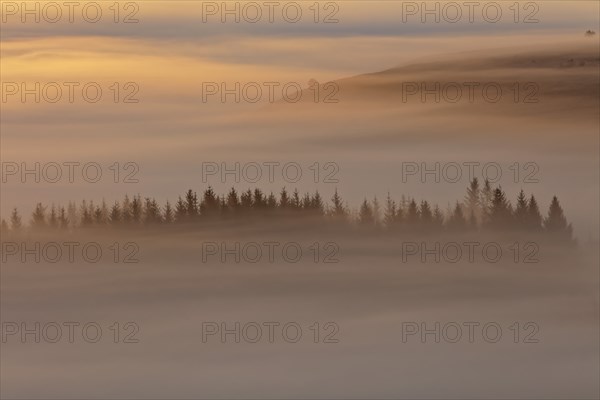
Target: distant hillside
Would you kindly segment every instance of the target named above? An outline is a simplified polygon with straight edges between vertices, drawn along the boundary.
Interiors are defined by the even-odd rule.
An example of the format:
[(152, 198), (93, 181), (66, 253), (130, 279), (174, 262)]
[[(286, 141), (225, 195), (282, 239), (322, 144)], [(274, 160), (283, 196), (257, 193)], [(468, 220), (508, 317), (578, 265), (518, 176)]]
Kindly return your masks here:
[[(528, 51), (522, 49), (478, 52), (452, 55), (444, 58), (397, 67), (377, 72), (340, 79), (329, 83), (321, 82), (318, 91), (314, 86), (303, 90), (300, 103), (317, 105), (322, 108), (333, 100), (346, 105), (365, 103), (396, 107), (405, 104), (463, 104), (472, 106), (490, 104), (534, 104), (539, 103), (551, 106), (566, 101), (564, 110), (594, 112), (598, 110), (600, 54), (599, 48), (591, 42), (585, 46)], [(499, 87), (503, 91), (498, 97), (495, 92)], [(290, 104), (282, 99), (279, 104)], [(427, 93), (422, 96), (423, 88)], [(438, 97), (433, 93), (438, 90)]]

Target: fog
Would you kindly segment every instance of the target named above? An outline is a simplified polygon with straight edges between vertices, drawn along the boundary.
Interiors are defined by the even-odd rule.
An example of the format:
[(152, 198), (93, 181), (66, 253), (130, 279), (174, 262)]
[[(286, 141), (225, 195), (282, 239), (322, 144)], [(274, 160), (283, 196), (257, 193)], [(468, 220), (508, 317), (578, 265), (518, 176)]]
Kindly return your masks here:
[[(56, 264), (42, 258), (38, 264), (30, 254), (23, 264), (20, 254), (6, 255), (2, 267), (2, 323), (18, 321), (34, 331), (34, 324), (77, 322), (73, 343), (68, 343), (68, 329), (62, 326), (63, 337), (56, 344), (46, 341), (56, 335), (51, 328), (41, 333), (40, 343), (35, 343), (32, 332), (22, 344), (20, 332), (6, 336), (2, 348), (2, 396), (8, 398), (206, 398), (594, 398), (598, 397), (598, 247), (584, 244), (575, 249), (540, 242), (531, 263), (507, 250), (512, 242), (495, 236), (407, 238), (306, 231), (291, 232), (278, 227), (261, 225), (235, 229), (218, 227), (191, 232), (173, 230), (163, 233), (140, 232), (9, 238), (16, 243), (57, 242), (100, 243), (107, 256), (97, 263), (85, 261), (78, 249), (73, 263), (63, 257)], [(497, 263), (484, 258), (478, 246), (472, 262), (466, 256), (452, 263), (448, 254), (438, 263), (430, 253), (422, 263), (421, 253), (402, 257), (403, 242), (452, 243), (501, 243), (505, 253)], [(277, 247), (272, 261), (265, 253), (254, 263), (255, 253), (249, 252), (236, 263), (234, 251), (222, 263), (221, 254), (207, 251), (206, 243), (224, 243), (232, 250), (235, 243), (297, 243), (305, 253), (294, 263)], [(263, 336), (254, 343), (255, 331), (250, 326), (236, 343), (232, 332), (222, 342), (220, 332), (203, 337), (203, 323), (227, 323), (226, 328), (235, 331), (235, 325), (260, 324)], [(110, 244), (134, 242), (139, 246), (133, 257), (138, 263), (113, 262)], [(314, 243), (324, 244), (332, 242), (339, 246), (327, 263), (307, 249)], [(80, 327), (93, 321), (103, 329), (98, 343), (84, 341)], [(431, 332), (421, 341), (421, 332), (405, 336), (408, 323), (423, 324), (433, 332), (438, 321), (439, 344)], [(290, 322), (302, 327), (300, 336), (290, 327), (286, 342), (281, 329)], [(113, 343), (113, 322), (120, 322), (120, 343)], [(484, 336), (482, 326), (492, 322), (501, 328), (500, 337), (492, 326)], [(441, 329), (452, 322), (462, 327), (459, 340), (453, 328)], [(276, 323), (272, 343), (265, 323)], [(122, 343), (130, 332), (139, 343)], [(466, 323), (475, 323), (471, 343)], [(126, 322), (136, 323), (140, 331), (123, 327)], [(315, 339), (314, 322), (319, 322), (319, 338)], [(87, 336), (97, 337), (92, 328)], [(519, 323), (516, 337), (514, 322)]]

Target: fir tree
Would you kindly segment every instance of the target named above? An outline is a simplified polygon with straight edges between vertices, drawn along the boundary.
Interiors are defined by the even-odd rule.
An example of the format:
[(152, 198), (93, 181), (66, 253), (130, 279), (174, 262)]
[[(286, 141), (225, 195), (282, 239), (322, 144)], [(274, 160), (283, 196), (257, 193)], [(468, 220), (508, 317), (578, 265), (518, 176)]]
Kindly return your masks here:
[(333, 196), (331, 200), (333, 204), (329, 214), (338, 222), (345, 221), (348, 215), (348, 212), (346, 208), (343, 203), (343, 201), (336, 188)]
[(70, 201), (68, 205), (67, 211), (68, 219), (67, 217), (68, 223), (68, 225), (65, 225), (64, 228), (73, 227), (74, 227), (78, 226), (80, 221), (79, 220), (77, 211), (77, 207), (75, 203)]
[[(479, 185), (478, 179), (475, 176), (470, 183), (469, 187), (467, 189), (467, 193), (464, 200), (464, 204), (467, 212), (477, 220), (481, 219), (481, 198), (482, 194)], [(489, 181), (487, 184), (489, 185)]]
[(227, 215), (229, 211), (227, 207), (227, 203), (224, 195), (221, 195), (219, 199), (219, 204), (220, 216), (223, 217)]
[(151, 225), (158, 224), (162, 222), (160, 207), (155, 199), (151, 199), (147, 197), (145, 200), (144, 207), (145, 223)]
[(490, 214), (492, 206), (492, 202), (494, 194), (490, 183), (488, 179), (486, 179), (480, 193), (481, 193), (480, 206), (482, 223), (489, 223)]
[(453, 212), (449, 219), (448, 224), (449, 229), (457, 232), (461, 232), (465, 231), (467, 227), (467, 223), (463, 213), (461, 205), (457, 202)]
[(299, 210), (301, 207), (301, 201), (299, 195), (299, 193), (297, 189), (295, 189), (291, 200), (291, 207), (296, 210)]
[(433, 223), (433, 214), (429, 205), (427, 201), (422, 201), (420, 205), (419, 215), (420, 219), (420, 223), (422, 227), (427, 229), (431, 227)]
[(317, 190), (313, 196), (312, 195), (311, 202), (311, 208), (315, 214), (319, 216), (323, 216), (324, 214), (324, 204), (322, 199), (321, 196)]
[(402, 196), (402, 198), (401, 202), (397, 204), (396, 214), (395, 223), (396, 226), (399, 227), (404, 223), (405, 219), (405, 211), (406, 207), (402, 204), (406, 203), (404, 196)]
[(120, 206), (118, 202), (115, 202), (111, 208), (109, 216), (110, 223), (113, 225), (117, 225), (121, 223), (122, 221), (121, 210)]
[(94, 212), (94, 223), (97, 225), (102, 225), (103, 223), (103, 214), (102, 210), (100, 206), (97, 206)]
[(516, 206), (514, 216), (514, 221), (517, 227), (522, 228), (526, 228), (528, 225), (529, 213), (529, 209), (527, 200), (524, 192), (522, 188), (517, 198)]
[(380, 226), (381, 224), (381, 207), (378, 200), (376, 196), (375, 196), (372, 201), (372, 207), (374, 223), (375, 226)]
[(54, 205), (54, 203), (51, 207), (51, 211), (48, 220), (49, 227), (53, 229), (57, 229), (58, 227), (58, 219), (56, 209)]
[(105, 225), (109, 223), (109, 210), (105, 200), (103, 198), (102, 203), (100, 208), (101, 210), (101, 220), (100, 222)]
[(83, 200), (80, 209), (81, 219), (80, 217), (81, 222), (81, 226), (86, 227), (92, 225), (93, 221), (93, 216), (91, 212), (90, 213), (90, 208), (86, 200)]
[(538, 231), (542, 229), (542, 224), (543, 220), (539, 208), (537, 201), (533, 195), (529, 199), (528, 208), (527, 225), (530, 230)]
[(281, 209), (285, 209), (289, 207), (290, 205), (290, 199), (287, 192), (285, 187), (283, 187), (280, 193), (280, 197), (279, 206)]
[(11, 214), (10, 223), (11, 221), (11, 230), (14, 232), (18, 232), (21, 230), (22, 226), (21, 218), (18, 212), (17, 208), (14, 208)]
[(494, 190), (491, 209), (490, 208), (488, 222), (490, 227), (497, 229), (505, 228), (511, 225), (512, 221), (512, 216), (511, 207), (507, 199), (505, 194), (500, 187)]
[(192, 221), (192, 222), (196, 220), (199, 214), (199, 207), (198, 203), (197, 194), (190, 189), (186, 192), (185, 196), (186, 214), (187, 220)]
[(444, 218), (443, 214), (438, 205), (436, 205), (433, 214), (433, 226), (434, 226), (436, 230), (441, 231), (443, 228), (444, 222)]
[(200, 215), (203, 217), (207, 217), (211, 218), (215, 217), (219, 215), (219, 199), (210, 185), (203, 195), (203, 199), (200, 205)]
[(95, 211), (96, 209), (93, 200), (89, 202), (88, 207), (88, 214), (90, 218), (91, 222), (88, 224), (93, 224), (94, 220)]
[(183, 198), (179, 197), (175, 207), (175, 222), (180, 223), (184, 223), (187, 219), (187, 209), (186, 205), (182, 199)]
[(64, 230), (68, 229), (69, 225), (69, 218), (67, 218), (67, 216), (65, 208), (61, 206), (60, 209), (58, 216), (58, 224), (60, 228)]
[(174, 213), (171, 205), (168, 199), (165, 205), (163, 219), (164, 223), (169, 224), (173, 223), (174, 221)]
[(143, 206), (141, 197), (138, 193), (138, 195), (134, 196), (132, 201), (131, 204), (131, 215), (132, 223), (137, 225), (141, 224), (143, 216)]
[(400, 204), (399, 202), (398, 208), (402, 210), (404, 214), (404, 212), (408, 207), (409, 201), (405, 195), (403, 194), (402, 193)]
[(252, 192), (249, 188), (247, 191), (241, 194), (240, 199), (241, 207), (247, 212), (252, 208), (253, 204), (253, 197)]
[(307, 192), (306, 192), (303, 197), (301, 202), (301, 206), (303, 209), (308, 211), (311, 210), (311, 201), (310, 194)]
[(396, 205), (395, 201), (391, 197), (388, 191), (384, 212), (384, 223), (387, 228), (391, 228), (395, 225), (396, 219)]
[(267, 198), (267, 205), (266, 203), (267, 208), (271, 211), (274, 211), (277, 207), (277, 200), (274, 194), (271, 192)]
[(416, 201), (413, 198), (408, 205), (405, 221), (406, 221), (406, 224), (412, 228), (418, 226), (419, 222), (419, 212)]
[(266, 207), (266, 201), (265, 197), (263, 193), (259, 188), (255, 188), (253, 195), (253, 204), (252, 206), (257, 209), (264, 210)]
[(562, 208), (556, 196), (553, 196), (553, 198), (549, 208), (548, 215), (544, 220), (544, 227), (547, 232), (551, 233), (556, 236), (561, 238), (571, 240), (572, 238), (572, 226), (568, 224)]
[(129, 224), (132, 220), (133, 219), (132, 212), (132, 205), (128, 195), (125, 195), (123, 202), (121, 213), (121, 219), (124, 224)]
[(362, 204), (360, 208), (359, 215), (359, 224), (363, 226), (373, 226), (375, 223), (372, 207), (368, 204), (367, 200), (365, 199)]
[(232, 187), (227, 196), (227, 201), (226, 201), (228, 210), (236, 212), (240, 205), (240, 204), (238, 196), (237, 191)]
[(37, 203), (37, 204), (32, 214), (32, 227), (37, 228), (42, 228), (46, 227), (46, 218), (45, 213), (46, 207), (41, 204), (42, 203)]

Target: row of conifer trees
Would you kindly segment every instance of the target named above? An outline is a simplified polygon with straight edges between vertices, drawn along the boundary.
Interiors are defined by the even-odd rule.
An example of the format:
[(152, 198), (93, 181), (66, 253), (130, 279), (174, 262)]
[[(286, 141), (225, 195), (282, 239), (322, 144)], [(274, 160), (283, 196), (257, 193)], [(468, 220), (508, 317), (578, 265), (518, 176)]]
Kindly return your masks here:
[[(463, 201), (447, 208), (445, 212), (425, 200), (418, 202), (413, 198), (403, 197), (398, 203), (388, 195), (383, 208), (376, 198), (370, 201), (365, 199), (358, 210), (351, 211), (336, 190), (330, 204), (326, 204), (319, 193), (300, 195), (296, 190), (290, 195), (284, 187), (277, 198), (272, 192), (268, 196), (260, 189), (248, 190), (239, 194), (234, 187), (225, 195), (217, 195), (211, 187), (205, 190), (201, 198), (190, 188), (173, 206), (168, 200), (163, 207), (153, 198), (142, 198), (139, 194), (130, 198), (126, 195), (122, 202), (116, 202), (110, 207), (104, 202), (97, 204), (85, 200), (78, 206), (72, 202), (66, 207), (56, 206), (47, 207), (39, 202), (32, 214), (30, 227), (34, 229), (70, 229), (93, 226), (147, 226), (163, 224), (199, 224), (203, 221), (247, 219), (271, 219), (300, 217), (330, 223), (343, 223), (366, 227), (393, 230), (420, 231), (463, 231), (483, 229), (506, 230), (548, 231), (571, 238), (573, 229), (567, 222), (557, 197), (553, 197), (546, 218), (542, 217), (537, 201), (533, 195), (527, 197), (521, 189), (514, 207), (500, 187), (493, 188), (487, 180), (482, 187), (475, 177), (470, 183)], [(3, 232), (18, 231), (24, 228), (18, 209), (14, 209), (10, 218), (10, 226), (3, 218), (1, 225)]]

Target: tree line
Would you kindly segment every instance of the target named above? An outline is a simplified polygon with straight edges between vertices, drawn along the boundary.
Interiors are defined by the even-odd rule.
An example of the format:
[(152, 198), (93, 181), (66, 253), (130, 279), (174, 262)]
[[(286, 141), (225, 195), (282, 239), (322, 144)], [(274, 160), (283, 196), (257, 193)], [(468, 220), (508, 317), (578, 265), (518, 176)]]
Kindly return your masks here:
[[(168, 200), (162, 207), (154, 198), (126, 195), (123, 200), (108, 206), (104, 200), (99, 204), (84, 200), (78, 205), (70, 201), (67, 207), (53, 205), (49, 208), (41, 203), (37, 204), (31, 216), (30, 229), (71, 229), (97, 226), (146, 226), (176, 224), (187, 225), (200, 224), (205, 221), (256, 219), (254, 220), (298, 218), (331, 224), (351, 224), (363, 228), (411, 232), (431, 232), (440, 231), (463, 232), (484, 229), (495, 231), (516, 230), (535, 232), (549, 232), (567, 240), (572, 240), (572, 226), (567, 221), (557, 197), (553, 197), (546, 216), (542, 216), (535, 195), (526, 196), (522, 189), (513, 205), (501, 187), (492, 188), (487, 179), (482, 186), (476, 177), (469, 184), (463, 200), (455, 203), (444, 211), (424, 200), (418, 202), (413, 198), (403, 196), (400, 201), (393, 200), (389, 193), (383, 205), (375, 197), (371, 200), (364, 199), (358, 210), (351, 210), (336, 190), (329, 203), (325, 203), (318, 191), (313, 194), (305, 193), (302, 197), (296, 189), (291, 194), (284, 187), (277, 197), (272, 192), (268, 195), (258, 188), (238, 193), (234, 187), (226, 194), (219, 195), (209, 186), (200, 197), (191, 188), (172, 205)], [(2, 219), (1, 228), (3, 233), (20, 231), (25, 228), (18, 210), (14, 208), (8, 222)]]

